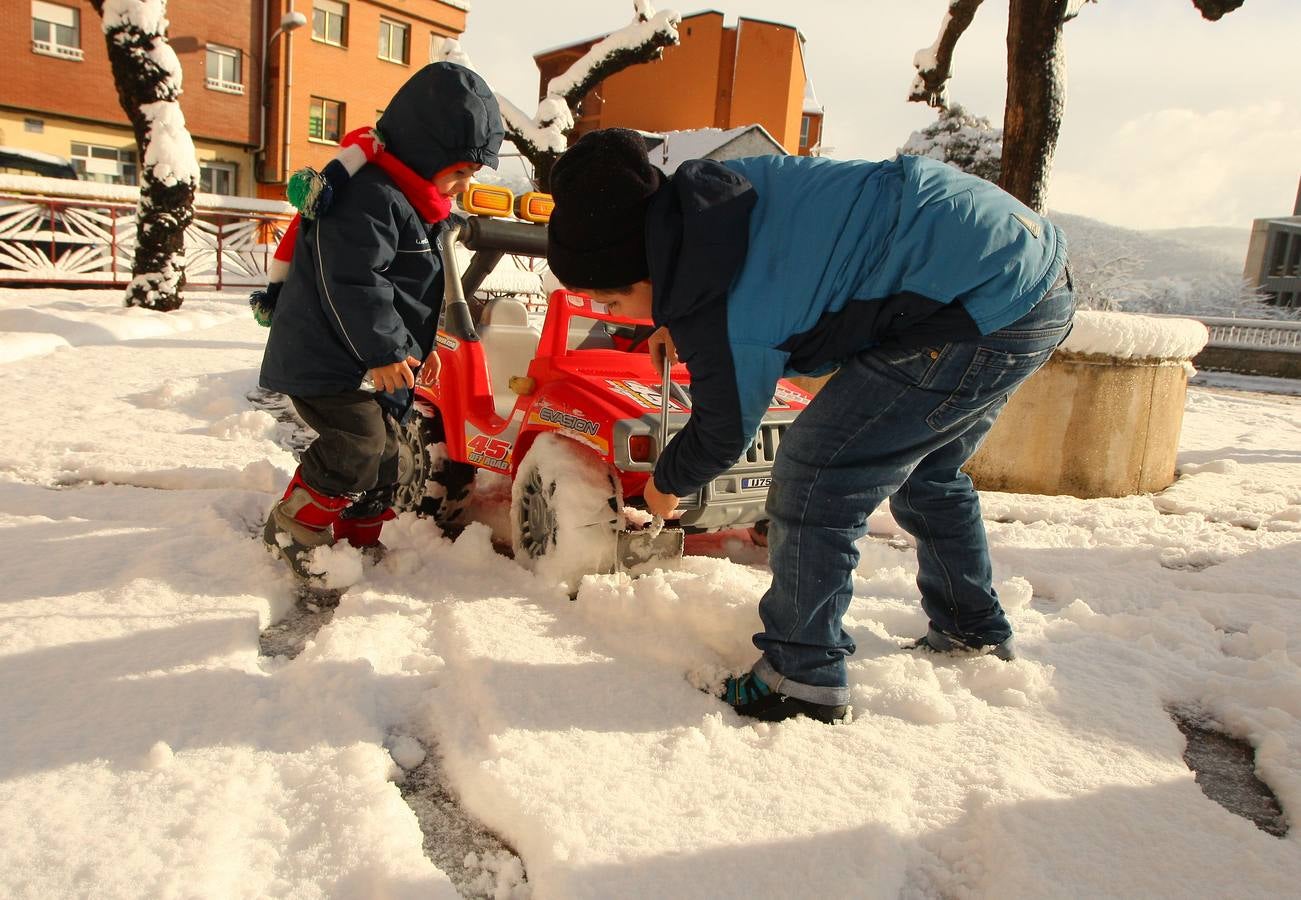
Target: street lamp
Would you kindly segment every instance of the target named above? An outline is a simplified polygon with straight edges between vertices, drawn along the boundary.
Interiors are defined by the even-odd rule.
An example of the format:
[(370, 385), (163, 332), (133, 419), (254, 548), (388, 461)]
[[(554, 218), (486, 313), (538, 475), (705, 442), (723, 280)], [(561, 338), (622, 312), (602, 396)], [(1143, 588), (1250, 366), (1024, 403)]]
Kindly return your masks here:
[(259, 144), (255, 152), (255, 157), (265, 153), (266, 144), (267, 117), (270, 103), (267, 91), (268, 63), (272, 45), (278, 36), (289, 33), (307, 24), (307, 17), (301, 12), (290, 10), (282, 18), (278, 27), (268, 39), (262, 55), (261, 77), (259, 91), (262, 107), (259, 118)]

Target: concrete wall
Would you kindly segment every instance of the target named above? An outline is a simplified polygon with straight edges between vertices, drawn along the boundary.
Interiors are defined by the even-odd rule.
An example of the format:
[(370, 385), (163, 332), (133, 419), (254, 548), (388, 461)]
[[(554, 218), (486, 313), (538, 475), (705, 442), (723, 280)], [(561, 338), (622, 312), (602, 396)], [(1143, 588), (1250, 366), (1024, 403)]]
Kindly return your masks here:
[(1301, 353), (1273, 350), (1207, 346), (1192, 360), (1196, 369), (1275, 377), (1301, 379)]
[(1059, 353), (1014, 394), (984, 444), (966, 467), (978, 489), (1057, 495), (1066, 494), (1083, 498), (1112, 497), (1160, 491), (1173, 482), (1186, 393), (1187, 371), (1181, 362), (1151, 362), (1075, 356)]

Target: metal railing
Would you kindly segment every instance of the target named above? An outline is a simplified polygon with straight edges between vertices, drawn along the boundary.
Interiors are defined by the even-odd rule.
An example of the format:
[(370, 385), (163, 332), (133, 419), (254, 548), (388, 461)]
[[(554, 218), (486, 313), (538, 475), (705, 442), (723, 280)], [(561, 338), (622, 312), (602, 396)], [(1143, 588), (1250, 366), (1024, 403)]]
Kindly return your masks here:
[(1198, 317), (1208, 328), (1210, 336), (1207, 346), (1228, 349), (1269, 350), (1301, 354), (1301, 321), (1248, 319), (1216, 317)]
[[(136, 233), (135, 189), (70, 182), (67, 190), (80, 196), (54, 195), (8, 187), (22, 179), (5, 177), (0, 189), (0, 283), (123, 287), (131, 282)], [(192, 287), (222, 288), (262, 285), (279, 238), (291, 219), (292, 209), (288, 205), (201, 194), (196, 197), (193, 221), (186, 231), (184, 256), (188, 284)], [(95, 186), (104, 188), (102, 197), (93, 196)], [(48, 186), (52, 179), (34, 179)]]

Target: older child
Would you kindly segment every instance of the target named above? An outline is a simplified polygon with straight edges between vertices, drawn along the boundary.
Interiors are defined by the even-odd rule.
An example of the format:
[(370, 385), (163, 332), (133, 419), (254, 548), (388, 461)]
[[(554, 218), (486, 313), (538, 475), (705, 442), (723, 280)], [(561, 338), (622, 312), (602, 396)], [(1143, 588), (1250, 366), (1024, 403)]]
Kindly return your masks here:
[(782, 437), (767, 502), (772, 584), (758, 606), (764, 629), (753, 638), (762, 655), (748, 674), (728, 680), (724, 697), (740, 714), (774, 721), (801, 714), (829, 722), (845, 716), (849, 693), (845, 661), (856, 645), (842, 626), (868, 515), (887, 497), (896, 521), (917, 539), (920, 594), (931, 628), (914, 646), (931, 651), (1013, 655), (1011, 628), (996, 596), (977, 494), (961, 467), (977, 448), (1013, 390), (1044, 363), (1069, 330), (1073, 308), (1064, 237), (1055, 226), (988, 182), (934, 161), (910, 156), (878, 163), (790, 157), (686, 162), (667, 180), (651, 164), (636, 132), (612, 129), (585, 134), (555, 165), (550, 182), (556, 204), (549, 228), (549, 264), (557, 279), (630, 316), (651, 317), (691, 371), (693, 409), (689, 422), (663, 451), (644, 495), (650, 511), (662, 515), (731, 466), (750, 444), (781, 375), (838, 371)]
[[(402, 415), (422, 364), (422, 380), (436, 379), (438, 359), (433, 346), (443, 294), (442, 268), (436, 245), (441, 223), (450, 213), (451, 201), (481, 166), (494, 167), (504, 133), (496, 100), (485, 82), (472, 71), (448, 62), (421, 68), (391, 99), (361, 157), (349, 167), (356, 174), (341, 180), (326, 215), (303, 220), (295, 238), (289, 237), (292, 258), (284, 284), (274, 288), (271, 327), (261, 369), (260, 386), (287, 394), (303, 420), (318, 433), (282, 497), (271, 510), (263, 532), (268, 548), (282, 556), (302, 582), (311, 585), (310, 553), (341, 538), (358, 547), (376, 547), (384, 520), (392, 518), (391, 499), (398, 476), (398, 446), (394, 414)], [(340, 157), (357, 156), (356, 148), (346, 148)], [(361, 387), (368, 375), (376, 391)]]

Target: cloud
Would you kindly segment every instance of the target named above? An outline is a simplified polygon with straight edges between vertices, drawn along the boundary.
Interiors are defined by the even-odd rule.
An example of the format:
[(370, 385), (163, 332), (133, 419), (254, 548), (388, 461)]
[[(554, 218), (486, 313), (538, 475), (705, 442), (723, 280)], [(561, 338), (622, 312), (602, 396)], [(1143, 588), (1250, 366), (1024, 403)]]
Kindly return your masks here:
[(1199, 225), (1248, 226), (1253, 218), (1290, 213), (1301, 169), (1301, 107), (1274, 101), (1242, 107), (1201, 111), (1183, 108), (1160, 109), (1127, 120), (1110, 134), (1081, 136), (1078, 132), (1089, 127), (1086, 123), (1073, 123), (1068, 116), (1062, 146), (1072, 142), (1079, 150), (1058, 156), (1048, 195), (1052, 208), (1136, 227), (1154, 228)]

